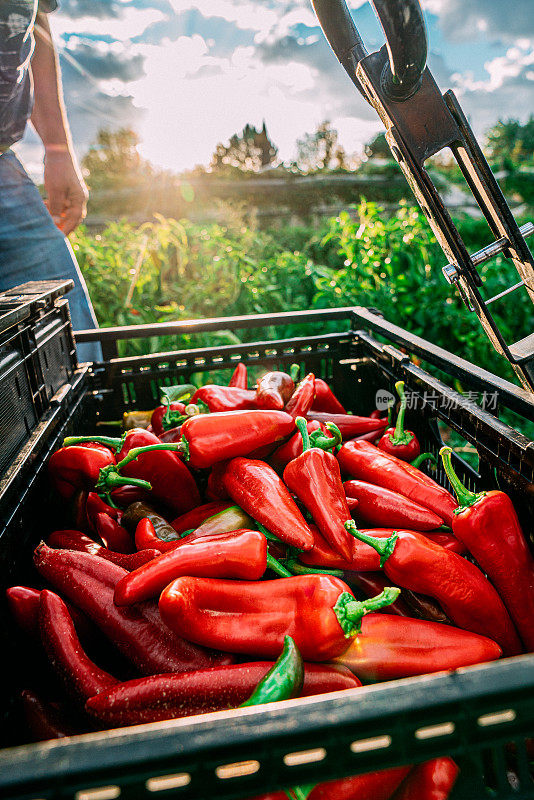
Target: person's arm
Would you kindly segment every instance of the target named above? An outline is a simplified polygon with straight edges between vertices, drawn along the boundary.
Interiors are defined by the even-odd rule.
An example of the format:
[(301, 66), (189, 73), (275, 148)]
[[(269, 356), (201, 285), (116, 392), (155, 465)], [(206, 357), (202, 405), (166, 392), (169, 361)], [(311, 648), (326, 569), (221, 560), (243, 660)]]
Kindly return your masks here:
[(58, 58), (52, 39), (46, 13), (38, 12), (35, 25), (35, 48), (32, 60), (35, 102), (31, 120), (45, 148), (44, 184), (48, 199), (46, 203), (56, 225), (67, 235), (85, 218), (88, 193), (79, 168), (72, 144), (62, 93)]

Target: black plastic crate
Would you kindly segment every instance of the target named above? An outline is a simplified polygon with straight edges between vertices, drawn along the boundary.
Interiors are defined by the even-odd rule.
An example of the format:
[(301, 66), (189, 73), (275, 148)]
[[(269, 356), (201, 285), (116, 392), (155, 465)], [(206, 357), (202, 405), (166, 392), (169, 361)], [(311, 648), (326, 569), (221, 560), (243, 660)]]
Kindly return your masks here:
[[(534, 798), (524, 739), (534, 735), (534, 654), (439, 675), (424, 676), (266, 707), (250, 708), (6, 749), (0, 753), (0, 790), (5, 797), (94, 799), (129, 798), (246, 798), (283, 786), (316, 782), (451, 753), (462, 769), (454, 798)], [(329, 380), (347, 407), (364, 413), (373, 409), (377, 390), (391, 389), (396, 379), (403, 379), (409, 392), (418, 393), (418, 405), (407, 413), (407, 423), (421, 438), (425, 448), (436, 453), (441, 443), (439, 423), (445, 424), (478, 449), (481, 466), (476, 470), (456, 458), (458, 473), (473, 488), (500, 486), (511, 494), (528, 536), (533, 536), (534, 444), (415, 363), (411, 356), (417, 356), (473, 391), (491, 392), (499, 408), (509, 407), (527, 419), (534, 419), (534, 401), (526, 392), (399, 329), (363, 308), (180, 323), (143, 329), (144, 335), (283, 325), (290, 321), (316, 323), (319, 332), (325, 319), (336, 320), (340, 331), (285, 340), (266, 340), (227, 347), (184, 350), (126, 359), (115, 358), (95, 368), (88, 386), (83, 375), (58, 406), (56, 424), (34, 435), (29, 445), (35, 464), (26, 474), (23, 498), (0, 490), (0, 565), (4, 585), (29, 579), (32, 547), (49, 529), (44, 527), (53, 499), (48, 497), (43, 462), (67, 433), (93, 431), (95, 424), (118, 419), (127, 408), (152, 408), (159, 399), (159, 385), (187, 381), (201, 373), (227, 379), (239, 359), (252, 369), (300, 364), (301, 374), (310, 370)], [(18, 717), (12, 691), (25, 669), (13, 652), (11, 684), (4, 685), (2, 702), (8, 743), (16, 742)], [(108, 337), (108, 353), (116, 339), (140, 335), (139, 329), (84, 334), (78, 338)], [(513, 782), (509, 782), (510, 745), (515, 746)], [(3, 636), (14, 636), (2, 609)]]
[(77, 367), (77, 362), (68, 304), (61, 296), (73, 286), (73, 281), (56, 281), (42, 282), (34, 281), (0, 294), (0, 440), (2, 444), (0, 452), (0, 478), (4, 475), (19, 451), (50, 407), (54, 397), (72, 378)]

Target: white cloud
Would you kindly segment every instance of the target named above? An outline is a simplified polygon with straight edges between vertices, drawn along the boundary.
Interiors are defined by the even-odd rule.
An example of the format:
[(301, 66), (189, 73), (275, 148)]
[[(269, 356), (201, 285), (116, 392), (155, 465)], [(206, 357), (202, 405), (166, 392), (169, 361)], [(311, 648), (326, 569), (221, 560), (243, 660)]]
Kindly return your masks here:
[(73, 35), (71, 34), (98, 36), (115, 38), (123, 41), (141, 35), (149, 25), (164, 19), (165, 15), (159, 10), (151, 8), (143, 9), (125, 6), (118, 17), (108, 17), (86, 16), (74, 19), (61, 14), (61, 10), (50, 16), (51, 29), (55, 38), (65, 35)]
[(239, 29), (246, 30), (267, 31), (276, 24), (279, 17), (279, 10), (266, 7), (256, 2), (232, 2), (232, 0), (169, 0), (174, 12), (179, 13), (193, 9), (198, 10), (204, 17), (220, 17), (235, 24)]
[(422, 0), (426, 10), (438, 16), (440, 26), (448, 38), (460, 41), (468, 41), (474, 37), (478, 38), (482, 35), (501, 42), (510, 42), (522, 37), (534, 37), (534, 12), (532, 0)]

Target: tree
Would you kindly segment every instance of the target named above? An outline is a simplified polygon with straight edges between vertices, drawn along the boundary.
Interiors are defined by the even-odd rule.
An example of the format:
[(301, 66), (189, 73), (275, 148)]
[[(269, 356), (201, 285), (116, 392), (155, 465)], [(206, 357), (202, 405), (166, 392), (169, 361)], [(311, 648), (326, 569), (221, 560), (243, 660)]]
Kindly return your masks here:
[(338, 139), (338, 131), (331, 127), (330, 121), (326, 120), (319, 124), (314, 134), (307, 134), (301, 139), (297, 140), (297, 149), (296, 166), (301, 170), (307, 172), (331, 169), (334, 156), (339, 167), (344, 160), (344, 155), (340, 158)]
[(364, 148), (366, 157), (369, 159), (375, 158), (388, 159), (392, 159), (392, 154), (387, 141), (385, 134), (382, 132), (376, 135)]
[(242, 171), (252, 171), (257, 172), (275, 162), (278, 150), (271, 140), (267, 132), (265, 120), (261, 129), (257, 129), (248, 123), (240, 134), (233, 134), (230, 138), (228, 145), (218, 143), (210, 163), (210, 170), (215, 171), (220, 171), (230, 167), (236, 168)]
[(487, 132), (487, 154), (490, 161), (496, 166), (512, 170), (524, 164), (533, 163), (534, 157), (534, 115), (531, 115), (525, 124), (521, 124), (518, 120), (511, 119), (506, 121), (500, 120)]
[(145, 177), (151, 173), (151, 167), (149, 162), (143, 160), (138, 152), (139, 137), (134, 131), (128, 128), (122, 128), (115, 131), (104, 129), (99, 130), (96, 141), (90, 148), (82, 160), (82, 166), (88, 177), (91, 185), (112, 185), (131, 184), (141, 177)]

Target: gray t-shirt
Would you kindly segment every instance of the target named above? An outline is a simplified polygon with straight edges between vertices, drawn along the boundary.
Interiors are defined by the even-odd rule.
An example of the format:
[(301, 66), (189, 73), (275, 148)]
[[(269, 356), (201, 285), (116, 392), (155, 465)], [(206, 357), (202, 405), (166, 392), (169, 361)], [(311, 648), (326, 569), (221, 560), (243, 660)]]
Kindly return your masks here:
[(56, 0), (0, 0), (0, 149), (4, 149), (22, 138), (28, 120), (31, 114), (33, 103), (33, 89), (31, 76), (30, 61), (34, 46), (33, 29), (37, 10), (47, 12), (54, 10), (57, 4)]

